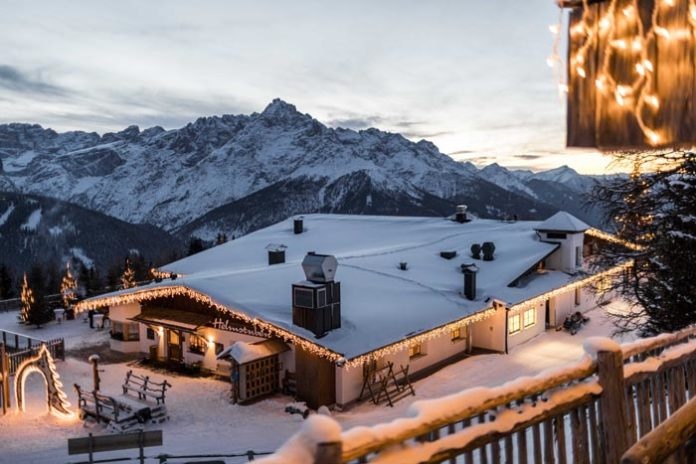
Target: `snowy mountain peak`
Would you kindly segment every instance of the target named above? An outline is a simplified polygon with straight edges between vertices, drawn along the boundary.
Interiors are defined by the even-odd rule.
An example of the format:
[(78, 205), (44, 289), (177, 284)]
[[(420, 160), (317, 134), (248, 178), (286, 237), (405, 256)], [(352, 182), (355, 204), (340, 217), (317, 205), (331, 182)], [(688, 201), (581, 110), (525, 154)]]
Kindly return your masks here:
[(279, 98), (275, 98), (261, 113), (261, 117), (265, 120), (278, 124), (283, 124), (294, 123), (300, 121), (308, 121), (313, 119), (310, 115), (300, 113), (295, 106)]

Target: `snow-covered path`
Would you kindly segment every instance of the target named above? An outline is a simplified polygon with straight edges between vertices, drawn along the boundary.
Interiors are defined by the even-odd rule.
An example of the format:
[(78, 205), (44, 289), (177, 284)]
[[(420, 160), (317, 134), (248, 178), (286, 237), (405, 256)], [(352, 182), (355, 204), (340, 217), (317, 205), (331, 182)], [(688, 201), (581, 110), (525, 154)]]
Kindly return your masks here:
[[(171, 420), (152, 429), (162, 428), (164, 432), (164, 447), (148, 449), (146, 454), (152, 456), (165, 451), (170, 454), (223, 453), (243, 452), (247, 450), (272, 451), (300, 428), (303, 419), (285, 413), (284, 408), (290, 399), (279, 395), (248, 406), (231, 405), (227, 400), (229, 383), (207, 379), (194, 379), (135, 368), (139, 372), (146, 373), (157, 380), (165, 376), (174, 385), (166, 398)], [(576, 360), (582, 355), (582, 343), (585, 337), (600, 335), (609, 336), (614, 328), (603, 309), (596, 309), (588, 313), (591, 322), (575, 336), (562, 332), (547, 332), (518, 347), (508, 355), (496, 354), (471, 357), (445, 368), (414, 384), (417, 396), (404, 399), (393, 408), (365, 403), (344, 412), (333, 414), (344, 429), (386, 421), (405, 414), (409, 404), (418, 399), (434, 398), (475, 386), (496, 386), (522, 375), (533, 375), (547, 368), (560, 366)], [(83, 436), (90, 432), (103, 433), (100, 428), (87, 430), (78, 419), (64, 421), (44, 413), (34, 403), (29, 414), (12, 413), (0, 418), (0, 435), (2, 441), (0, 463), (55, 463), (80, 461), (81, 456), (67, 456), (67, 438)], [(93, 331), (80, 321), (68, 321), (60, 325), (52, 324), (42, 330), (25, 329), (16, 323), (16, 313), (0, 314), (0, 327), (40, 338), (65, 337), (68, 347), (73, 348), (82, 344), (91, 345), (108, 340), (108, 333)], [(72, 386), (75, 382), (91, 389), (91, 366), (84, 360), (69, 358), (64, 362), (58, 362), (58, 368), (71, 403), (75, 405), (77, 401)], [(118, 393), (125, 374), (131, 367), (123, 363), (103, 366), (102, 391)], [(27, 382), (28, 398), (39, 401), (42, 386), (38, 376), (31, 376)], [(133, 452), (116, 452), (99, 456), (135, 456)], [(612, 309), (621, 309), (622, 303), (612, 303)]]

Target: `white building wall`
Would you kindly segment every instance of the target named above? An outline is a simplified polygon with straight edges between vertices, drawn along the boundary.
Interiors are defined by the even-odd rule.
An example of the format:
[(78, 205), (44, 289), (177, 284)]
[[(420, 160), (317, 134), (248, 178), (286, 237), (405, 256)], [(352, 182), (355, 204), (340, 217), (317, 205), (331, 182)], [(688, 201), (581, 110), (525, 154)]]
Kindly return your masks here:
[[(543, 241), (561, 244), (559, 249), (550, 255), (546, 260), (546, 268), (553, 269), (573, 273), (582, 267), (582, 260), (584, 237), (584, 233), (567, 233), (565, 239), (549, 238), (547, 232), (541, 232), (540, 234)], [(580, 263), (577, 262), (577, 253), (579, 253)]]
[(520, 331), (513, 334), (508, 334), (508, 351), (521, 344), (529, 340), (539, 334), (545, 332), (545, 302), (539, 302), (534, 309), (536, 314), (535, 324), (527, 327), (524, 326), (524, 314), (527, 309), (521, 311), (511, 312), (508, 311), (507, 317), (509, 318), (519, 315), (520, 319)]
[(503, 307), (499, 307), (497, 311), (490, 317), (474, 323), (469, 326), (470, 328), (471, 343), (473, 347), (499, 352), (505, 352), (505, 321), (506, 311)]
[[(113, 322), (118, 322), (126, 324), (133, 323), (127, 319), (137, 316), (141, 311), (140, 303), (131, 303), (129, 304), (118, 305), (109, 307), (109, 318), (112, 322), (112, 328), (113, 326)], [(139, 341), (125, 341), (110, 339), (110, 348), (115, 351), (129, 353), (142, 352), (141, 347), (142, 333)]]
[[(380, 368), (390, 362), (394, 363), (394, 371), (398, 378), (401, 367), (409, 366), (408, 372), (410, 376), (459, 354), (466, 352), (468, 347), (466, 336), (467, 332), (463, 327), (461, 339), (455, 341), (451, 340), (451, 334), (447, 332), (440, 336), (422, 343), (422, 355), (409, 359), (407, 348), (403, 350), (380, 359), (377, 364)], [(340, 405), (345, 405), (358, 399), (363, 383), (363, 367), (348, 368), (336, 366), (336, 402)]]

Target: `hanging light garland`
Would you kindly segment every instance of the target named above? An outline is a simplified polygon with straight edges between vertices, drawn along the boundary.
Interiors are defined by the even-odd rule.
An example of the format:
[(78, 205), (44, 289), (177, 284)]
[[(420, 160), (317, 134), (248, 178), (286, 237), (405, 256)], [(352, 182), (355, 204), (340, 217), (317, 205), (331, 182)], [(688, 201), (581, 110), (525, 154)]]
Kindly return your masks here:
[(621, 274), (626, 270), (632, 268), (634, 263), (632, 259), (619, 265), (613, 267), (605, 271), (598, 273), (586, 278), (572, 282), (567, 285), (524, 301), (524, 302), (509, 307), (509, 312), (519, 312), (545, 302), (551, 298), (595, 283), (605, 279), (613, 277)]
[(643, 246), (619, 238), (614, 235), (605, 232), (595, 228), (591, 228), (585, 231), (585, 235), (623, 246), (631, 250), (635, 251), (639, 251), (643, 249)]
[[(681, 41), (685, 50), (692, 50), (696, 41), (696, 0), (657, 0), (653, 8), (649, 29), (644, 30), (638, 0), (626, 1), (610, 0), (605, 13), (600, 17), (592, 13), (588, 0), (582, 0), (583, 15), (569, 30), (570, 38), (582, 42), (569, 59), (568, 73), (581, 79), (587, 78), (588, 74), (586, 66), (590, 59), (589, 52), (600, 44), (600, 38), (606, 44), (594, 84), (599, 94), (606, 100), (614, 100), (619, 106), (631, 111), (647, 142), (652, 146), (664, 146), (671, 141), (668, 133), (647, 122), (658, 115), (663, 105), (658, 95), (655, 75), (655, 60), (652, 51)], [(612, 59), (617, 57), (632, 64), (634, 77), (626, 82), (619, 82), (611, 70)], [(671, 27), (661, 21), (675, 8), (686, 8), (688, 19), (686, 27)], [(555, 35), (552, 54), (548, 60), (549, 66), (562, 68), (562, 62), (558, 54), (558, 43), (560, 39), (560, 27), (553, 25), (551, 30)], [(567, 91), (567, 85), (561, 78), (558, 85)], [(563, 8), (564, 1), (558, 1), (559, 7)], [(623, 30), (631, 33), (620, 35)]]
[[(277, 326), (234, 310), (215, 301), (207, 295), (180, 285), (138, 290), (127, 294), (81, 301), (76, 307), (77, 312), (108, 306), (114, 306), (140, 302), (160, 298), (169, 298), (177, 296), (183, 296), (212, 307), (219, 311), (251, 325), (258, 331), (254, 335), (263, 334), (269, 337), (277, 337), (315, 355), (324, 358), (348, 369), (358, 367), (378, 359), (406, 350), (411, 346), (445, 335), (474, 323), (484, 320), (494, 315), (498, 309), (494, 307), (485, 308), (481, 311), (452, 322), (359, 356), (347, 360), (342, 354), (335, 352)], [(634, 265), (631, 261), (592, 276), (569, 284), (511, 307), (509, 311), (518, 311), (540, 303), (556, 296), (620, 273)]]

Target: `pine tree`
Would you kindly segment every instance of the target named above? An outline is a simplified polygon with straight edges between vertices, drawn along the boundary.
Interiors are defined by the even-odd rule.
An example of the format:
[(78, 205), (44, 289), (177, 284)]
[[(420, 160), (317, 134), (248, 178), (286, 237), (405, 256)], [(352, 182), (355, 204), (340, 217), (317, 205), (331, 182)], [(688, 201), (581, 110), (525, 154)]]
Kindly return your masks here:
[(135, 273), (131, 265), (130, 259), (127, 257), (125, 264), (125, 268), (120, 280), (121, 280), (121, 285), (123, 289), (131, 288), (136, 286)]
[(33, 296), (33, 303), (29, 305), (29, 310), (27, 316), (26, 323), (39, 327), (53, 319), (53, 313), (46, 303), (45, 298), (45, 287), (46, 283), (43, 268), (37, 264), (32, 267), (28, 276), (28, 286), (31, 288)]
[[(632, 269), (614, 283), (614, 288), (631, 297), (637, 304), (628, 313), (615, 316), (620, 330), (638, 330), (645, 335), (678, 330), (696, 322), (696, 280), (690, 267), (696, 258), (696, 154), (687, 151), (658, 154), (644, 154), (632, 160), (637, 164), (629, 178), (618, 178), (597, 187), (593, 194), (594, 200), (607, 210), (617, 225), (616, 236), (638, 246), (623, 246), (611, 243), (602, 247), (595, 263), (602, 268), (628, 259), (633, 259), (635, 263)], [(648, 172), (640, 173), (641, 166)]]
[(217, 234), (216, 241), (216, 245), (220, 245), (226, 243), (227, 241), (227, 235), (223, 232), (221, 232)]
[(66, 271), (62, 279), (60, 288), (60, 292), (62, 296), (63, 305), (66, 309), (77, 300), (77, 281), (73, 276), (71, 271), (69, 261), (66, 265)]
[(24, 274), (23, 281), (21, 291), (21, 306), (20, 319), (22, 323), (28, 323), (29, 319), (29, 315), (34, 301), (33, 291), (29, 285), (26, 272)]
[(206, 248), (205, 244), (202, 239), (198, 237), (192, 236), (189, 241), (188, 256), (198, 253), (205, 250)]
[(13, 282), (12, 273), (10, 269), (3, 263), (0, 267), (0, 300), (8, 299), (12, 298), (14, 294), (13, 287)]

